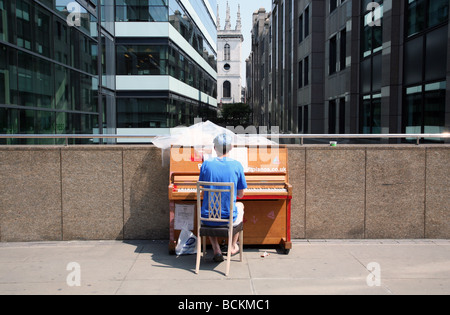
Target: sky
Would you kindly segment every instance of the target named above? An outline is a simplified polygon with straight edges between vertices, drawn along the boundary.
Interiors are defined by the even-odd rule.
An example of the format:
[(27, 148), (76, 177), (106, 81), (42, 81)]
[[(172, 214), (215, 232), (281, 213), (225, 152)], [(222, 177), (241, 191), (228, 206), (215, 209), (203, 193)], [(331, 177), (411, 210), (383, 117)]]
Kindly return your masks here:
[(265, 8), (267, 12), (270, 12), (272, 7), (272, 0), (217, 0), (217, 4), (219, 5), (219, 14), (221, 22), (221, 27), (223, 28), (225, 24), (227, 1), (230, 7), (231, 25), (233, 29), (235, 28), (238, 8), (239, 3), (240, 5), (242, 24), (242, 33), (244, 37), (242, 52), (243, 64), (242, 63), (243, 71), (242, 69), (243, 79), (242, 85), (245, 86), (246, 85), (245, 78), (245, 61), (250, 54), (251, 50), (251, 40), (252, 18), (253, 13), (260, 8)]

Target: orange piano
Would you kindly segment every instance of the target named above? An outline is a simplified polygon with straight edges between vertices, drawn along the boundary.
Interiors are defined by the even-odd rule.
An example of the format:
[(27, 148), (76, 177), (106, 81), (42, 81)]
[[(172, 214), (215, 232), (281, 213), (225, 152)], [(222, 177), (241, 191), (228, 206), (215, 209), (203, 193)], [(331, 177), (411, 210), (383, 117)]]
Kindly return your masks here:
[[(286, 146), (234, 146), (228, 156), (241, 162), (244, 168), (248, 188), (246, 189), (244, 198), (236, 200), (245, 204), (244, 227), (244, 245), (280, 245), (284, 253), (288, 254), (292, 246), (290, 234), (292, 187), (289, 183), (288, 168), (288, 156)], [(170, 180), (168, 190), (170, 209), (170, 233), (169, 252), (173, 254), (175, 250), (182, 226), (188, 223), (189, 229), (195, 233), (197, 229), (196, 224), (196, 186), (200, 173), (201, 166), (204, 160), (214, 155), (212, 148), (172, 147), (170, 154)]]

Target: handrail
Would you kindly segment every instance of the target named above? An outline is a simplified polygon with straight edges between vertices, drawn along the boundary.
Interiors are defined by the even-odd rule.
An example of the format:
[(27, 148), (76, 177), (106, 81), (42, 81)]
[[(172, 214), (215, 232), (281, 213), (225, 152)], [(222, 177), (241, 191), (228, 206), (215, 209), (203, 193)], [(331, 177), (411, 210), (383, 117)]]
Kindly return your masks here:
[[(450, 133), (441, 133), (439, 134), (428, 133), (424, 134), (248, 134), (242, 135), (250, 138), (256, 136), (260, 136), (272, 139), (300, 139), (302, 146), (304, 143), (304, 139), (416, 139), (418, 146), (420, 143), (420, 139), (429, 138), (450, 139)], [(100, 135), (98, 134), (0, 134), (0, 139), (65, 139), (65, 144), (67, 147), (69, 139), (143, 139), (150, 140), (162, 135), (127, 135), (105, 134)]]
[(420, 143), (420, 139), (427, 138), (439, 138), (441, 139), (450, 138), (450, 133), (446, 133), (434, 134), (429, 133), (425, 134), (284, 134), (272, 135), (268, 134), (264, 135), (259, 135), (268, 138), (293, 139), (301, 139), (301, 145), (303, 145), (304, 139), (361, 139), (405, 139), (412, 138), (417, 140), (417, 145), (421, 144)]

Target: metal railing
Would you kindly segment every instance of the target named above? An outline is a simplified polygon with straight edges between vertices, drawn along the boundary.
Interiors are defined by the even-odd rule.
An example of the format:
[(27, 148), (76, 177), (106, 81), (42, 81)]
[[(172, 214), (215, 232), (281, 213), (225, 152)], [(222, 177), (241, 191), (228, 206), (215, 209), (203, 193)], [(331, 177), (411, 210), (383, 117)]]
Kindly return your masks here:
[[(244, 135), (249, 137), (256, 136), (260, 136), (272, 139), (300, 139), (300, 144), (304, 145), (304, 139), (384, 139), (404, 139), (415, 140), (417, 145), (420, 145), (420, 139), (450, 139), (450, 133), (433, 134), (429, 133), (430, 134), (264, 134), (254, 135), (252, 134)], [(117, 139), (141, 139), (146, 141), (150, 141), (155, 138), (163, 135), (136, 135), (92, 134), (0, 134), (0, 139), (64, 139), (67, 147), (69, 144), (69, 139)]]

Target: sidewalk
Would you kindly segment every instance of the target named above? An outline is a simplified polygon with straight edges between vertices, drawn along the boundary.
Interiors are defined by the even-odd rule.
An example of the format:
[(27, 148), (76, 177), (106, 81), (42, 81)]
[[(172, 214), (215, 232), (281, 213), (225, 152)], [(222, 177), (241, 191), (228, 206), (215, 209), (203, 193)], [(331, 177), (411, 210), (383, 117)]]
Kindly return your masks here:
[[(289, 255), (279, 254), (275, 248), (245, 248), (244, 261), (240, 263), (238, 254), (233, 259), (229, 278), (224, 277), (225, 263), (218, 264), (211, 262), (211, 249), (207, 261), (202, 261), (199, 275), (194, 274), (195, 256), (169, 256), (167, 242), (159, 241), (107, 241), (24, 243), (0, 243), (0, 295), (20, 294), (63, 295), (82, 294), (109, 294), (125, 295), (129, 294), (210, 295), (255, 295), (342, 294), (386, 295), (395, 294), (450, 294), (450, 240), (328, 240), (318, 241), (296, 240)], [(265, 250), (270, 255), (261, 257)], [(373, 271), (370, 275), (367, 266)], [(75, 286), (80, 279), (80, 286)]]

